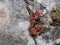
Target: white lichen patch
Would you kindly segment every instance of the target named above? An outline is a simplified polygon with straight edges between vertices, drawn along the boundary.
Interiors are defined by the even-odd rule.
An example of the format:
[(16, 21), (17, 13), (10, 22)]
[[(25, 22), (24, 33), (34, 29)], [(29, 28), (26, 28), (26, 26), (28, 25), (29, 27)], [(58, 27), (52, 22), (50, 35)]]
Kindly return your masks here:
[(37, 2), (44, 5), (45, 7), (46, 5), (46, 9), (50, 11), (51, 11), (54, 6), (55, 8), (56, 2), (55, 4), (55, 0), (37, 0)]
[(24, 41), (26, 38), (27, 42), (27, 45), (35, 45), (34, 41), (30, 35), (29, 34), (28, 30), (30, 23), (29, 21), (22, 21), (24, 22), (20, 22), (19, 25), (20, 32), (20, 36)]
[(60, 43), (60, 39), (56, 39), (55, 41), (57, 44)]
[(37, 45), (53, 45), (55, 43), (51, 40), (46, 41), (46, 40), (41, 37), (43, 36), (38, 36), (36, 40), (37, 41)]

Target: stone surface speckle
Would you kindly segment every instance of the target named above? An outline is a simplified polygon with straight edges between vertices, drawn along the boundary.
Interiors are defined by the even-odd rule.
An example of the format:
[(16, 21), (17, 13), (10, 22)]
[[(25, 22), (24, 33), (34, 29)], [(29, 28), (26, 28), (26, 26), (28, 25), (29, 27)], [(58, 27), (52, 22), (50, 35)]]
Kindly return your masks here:
[[(30, 23), (29, 21), (29, 15), (25, 7), (26, 7), (26, 3), (24, 2), (24, 0), (0, 0), (0, 45), (35, 45), (35, 43), (32, 37), (29, 35), (28, 28)], [(49, 26), (49, 28), (45, 28), (46, 31), (46, 33), (44, 33), (41, 36), (37, 36), (36, 41), (37, 42), (37, 45), (53, 45), (56, 42), (56, 43), (60, 43), (60, 34), (59, 33), (60, 33), (60, 27), (49, 26), (49, 22), (50, 20), (47, 21), (47, 23), (45, 23), (45, 26), (48, 27)], [(29, 5), (32, 10), (39, 9), (40, 7), (39, 7), (39, 3), (36, 0), (34, 0), (34, 2), (33, 3), (30, 3), (30, 5)], [(60, 7), (60, 2), (59, 2), (60, 0), (58, 0), (58, 1), (57, 0), (54, 0), (57, 1), (57, 4), (59, 4)], [(43, 17), (44, 19), (46, 19), (46, 20), (50, 18)], [(46, 4), (45, 2), (45, 0), (42, 2)], [(51, 3), (48, 3), (48, 1), (47, 2), (48, 4), (51, 4)], [(51, 11), (49, 10), (50, 8), (48, 9), (48, 11)], [(46, 6), (49, 7), (49, 5)], [(49, 39), (47, 40), (47, 38)], [(54, 42), (54, 41), (56, 41)], [(53, 3), (53, 2), (52, 2)], [(56, 3), (56, 2), (55, 3)], [(50, 6), (51, 6), (51, 5)], [(53, 6), (52, 6), (53, 7)], [(48, 26), (47, 25), (48, 25)], [(58, 41), (58, 42), (57, 41)], [(48, 43), (47, 43), (48, 42)]]

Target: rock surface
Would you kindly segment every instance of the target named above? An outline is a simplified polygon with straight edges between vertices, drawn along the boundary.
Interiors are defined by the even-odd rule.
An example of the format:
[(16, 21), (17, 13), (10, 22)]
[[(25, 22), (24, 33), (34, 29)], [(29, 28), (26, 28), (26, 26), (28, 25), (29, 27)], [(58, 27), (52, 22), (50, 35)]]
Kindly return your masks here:
[[(24, 2), (24, 0), (0, 0), (0, 45), (35, 45), (35, 43), (32, 37), (29, 35), (28, 28), (30, 23), (29, 21), (29, 15), (25, 7), (26, 7), (26, 3)], [(46, 31), (47, 32), (42, 34), (41, 36), (37, 36), (36, 41), (37, 42), (37, 45), (41, 45), (42, 44), (42, 45), (54, 45), (55, 43), (60, 43), (59, 39), (60, 40), (60, 34), (59, 34), (60, 33), (60, 27), (57, 26), (57, 27), (51, 26), (49, 25), (49, 19), (45, 17), (42, 18), (46, 19), (45, 21), (48, 19), (48, 25), (47, 24), (44, 25), (48, 28), (45, 28)], [(29, 5), (32, 10), (39, 9), (40, 7), (39, 7), (40, 5), (39, 4), (40, 2), (39, 3), (36, 0), (34, 0), (34, 2), (33, 3), (30, 3), (30, 5)], [(46, 6), (48, 11), (51, 11), (49, 10), (51, 8), (52, 9), (53, 6), (52, 6), (53, 3), (55, 4), (56, 2), (53, 2), (52, 3), (50, 2), (50, 3), (48, 3), (51, 0), (47, 1), (47, 3), (50, 4)], [(45, 0), (41, 1), (46, 4), (46, 1)], [(57, 4), (60, 4), (59, 0), (57, 1)], [(49, 5), (52, 7), (48, 8), (49, 7)], [(28, 0), (29, 1), (29, 0)], [(59, 3), (58, 2), (59, 2)], [(51, 4), (51, 5), (50, 5)], [(59, 5), (60, 6), (60, 5)], [(38, 7), (38, 8), (37, 7)], [(45, 22), (46, 23), (46, 22)], [(48, 39), (47, 39), (48, 38)]]

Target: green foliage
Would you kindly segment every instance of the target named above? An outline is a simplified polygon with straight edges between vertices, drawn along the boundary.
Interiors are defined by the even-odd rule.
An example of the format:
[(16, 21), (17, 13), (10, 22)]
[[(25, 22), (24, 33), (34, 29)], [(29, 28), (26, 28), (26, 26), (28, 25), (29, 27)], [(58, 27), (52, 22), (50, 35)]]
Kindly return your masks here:
[(54, 13), (58, 16), (56, 17), (60, 17), (60, 8), (58, 6), (56, 9), (56, 13)]
[(53, 11), (51, 16), (53, 21), (52, 25), (56, 26), (60, 26), (60, 9), (57, 5), (54, 13)]

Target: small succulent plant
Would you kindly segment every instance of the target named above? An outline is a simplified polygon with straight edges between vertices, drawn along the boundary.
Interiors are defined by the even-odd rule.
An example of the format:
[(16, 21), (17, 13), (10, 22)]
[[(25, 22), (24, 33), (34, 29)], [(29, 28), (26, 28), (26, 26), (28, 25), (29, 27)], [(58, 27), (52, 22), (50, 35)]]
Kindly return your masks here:
[(34, 13), (28, 6), (27, 8), (29, 13), (30, 19), (30, 23), (31, 23), (29, 27), (30, 32), (29, 30), (31, 36), (33, 37), (37, 36), (38, 32), (43, 32), (43, 25), (41, 24), (40, 23), (41, 12), (38, 11), (40, 10), (36, 10)]

